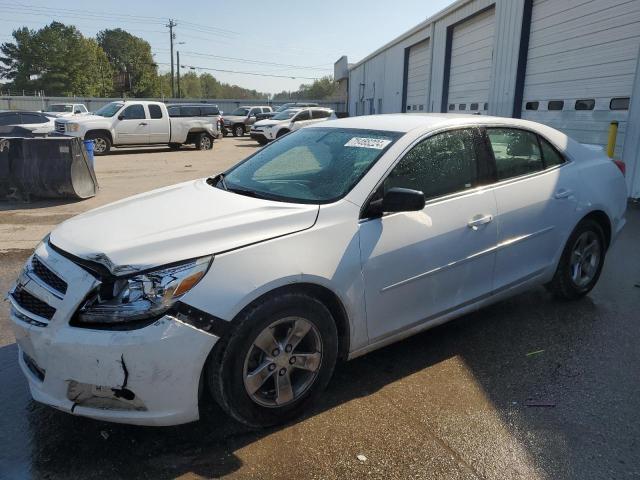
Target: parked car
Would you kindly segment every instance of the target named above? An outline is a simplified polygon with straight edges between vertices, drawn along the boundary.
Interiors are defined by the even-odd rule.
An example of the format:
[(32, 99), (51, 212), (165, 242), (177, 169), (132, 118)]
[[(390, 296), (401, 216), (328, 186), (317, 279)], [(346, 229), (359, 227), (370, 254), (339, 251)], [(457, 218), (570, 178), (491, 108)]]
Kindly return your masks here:
[(54, 123), (55, 117), (41, 112), (21, 111), (0, 111), (0, 126), (20, 127), (28, 130), (36, 134), (47, 134), (53, 132), (55, 127)]
[(314, 108), (292, 108), (279, 113), (270, 119), (257, 122), (253, 125), (250, 131), (251, 138), (255, 139), (259, 144), (264, 145), (270, 141), (280, 137), (285, 134), (299, 129), (309, 125), (337, 118), (331, 109), (320, 107)]
[(586, 295), (598, 281), (608, 250), (624, 226), (627, 195), (623, 173), (603, 153), (582, 146), (555, 129), (528, 121), (484, 116), (397, 114), (339, 119), (298, 130), (256, 152), (222, 174), (141, 194), (69, 219), (54, 229), (35, 250), (8, 296), (20, 363), (34, 399), (70, 413), (108, 421), (153, 425), (172, 425), (196, 420), (203, 387), (232, 417), (253, 427), (280, 423), (302, 412), (325, 389), (338, 358), (350, 359), (536, 286), (545, 285), (557, 297), (574, 301)]
[(177, 149), (184, 144), (194, 144), (197, 149), (207, 150), (212, 148), (214, 139), (219, 133), (217, 117), (190, 116), (170, 117), (164, 102), (134, 101), (118, 101), (107, 104), (91, 115), (87, 115), (74, 118), (63, 118), (55, 120), (55, 131), (61, 133), (95, 141), (94, 151), (96, 155), (106, 154), (113, 147), (167, 144), (172, 148)]
[(275, 111), (265, 112), (256, 114), (256, 121), (258, 121), (266, 119), (271, 118), (276, 114), (292, 108), (296, 108), (315, 107), (319, 105), (317, 103), (307, 102), (289, 102), (291, 103), (286, 103), (276, 108)]
[(219, 110), (218, 105), (196, 103), (194, 104), (168, 104), (167, 107), (170, 117), (202, 117), (216, 119), (214, 120), (218, 127), (218, 133), (217, 137), (222, 137), (222, 112)]
[(78, 115), (85, 115), (89, 113), (85, 105), (77, 103), (66, 103), (62, 104), (51, 104), (46, 111), (43, 111), (43, 113), (58, 117), (72, 117)]
[(271, 112), (272, 108), (269, 106), (243, 106), (238, 108), (228, 115), (223, 115), (223, 121), (222, 132), (224, 136), (231, 132), (235, 137), (242, 136), (249, 131), (250, 127), (256, 120), (256, 116), (258, 113)]

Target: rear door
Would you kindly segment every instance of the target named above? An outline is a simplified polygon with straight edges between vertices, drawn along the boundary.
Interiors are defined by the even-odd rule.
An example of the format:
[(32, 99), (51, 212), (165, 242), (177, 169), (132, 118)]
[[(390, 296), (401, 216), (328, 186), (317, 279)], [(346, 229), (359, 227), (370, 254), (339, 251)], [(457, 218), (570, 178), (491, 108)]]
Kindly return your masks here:
[(118, 117), (118, 121), (115, 126), (116, 140), (116, 144), (145, 144), (149, 143), (149, 123), (143, 104), (133, 104), (128, 106), (122, 111)]
[(422, 211), (391, 214), (378, 218), (362, 220), (360, 226), (361, 259), (363, 267), (368, 331), (371, 343), (439, 317), (480, 300), (491, 293), (497, 239), (496, 204), (492, 189), (483, 189), (478, 186), (486, 181), (486, 155), (477, 129), (461, 129), (436, 134), (417, 143), (395, 166), (373, 199), (394, 186), (422, 191), (425, 195), (426, 205)]
[(161, 105), (157, 104), (147, 104), (148, 118), (149, 143), (153, 144), (156, 143), (168, 143), (170, 140), (170, 130), (169, 121)]
[(494, 158), (496, 173), (495, 193), (498, 211), (498, 226), (499, 232), (496, 262), (495, 285), (496, 290), (506, 289), (548, 273), (555, 268), (555, 263), (575, 222), (578, 204), (577, 193), (579, 187), (576, 183), (573, 166), (545, 139), (530, 131), (510, 128), (487, 128), (485, 137)]

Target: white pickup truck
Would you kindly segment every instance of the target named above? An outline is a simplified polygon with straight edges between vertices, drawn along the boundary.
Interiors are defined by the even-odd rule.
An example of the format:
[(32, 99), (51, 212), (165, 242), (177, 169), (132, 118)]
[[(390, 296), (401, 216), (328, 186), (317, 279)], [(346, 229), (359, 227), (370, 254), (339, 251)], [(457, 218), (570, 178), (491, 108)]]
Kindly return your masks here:
[(217, 117), (199, 116), (187, 117), (183, 116), (171, 117), (164, 103), (145, 101), (115, 101), (104, 106), (93, 114), (72, 118), (60, 118), (55, 120), (55, 131), (60, 134), (75, 136), (87, 140), (94, 140), (94, 154), (101, 155), (108, 153), (112, 147), (124, 147), (166, 144), (175, 150), (184, 144), (194, 144), (197, 150), (211, 150), (214, 139), (219, 135)]

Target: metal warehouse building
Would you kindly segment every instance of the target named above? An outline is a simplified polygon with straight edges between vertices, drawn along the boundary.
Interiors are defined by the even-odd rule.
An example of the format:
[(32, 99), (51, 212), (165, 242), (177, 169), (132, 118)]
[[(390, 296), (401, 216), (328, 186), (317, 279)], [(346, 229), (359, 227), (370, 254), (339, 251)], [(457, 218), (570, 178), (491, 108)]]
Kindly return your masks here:
[(356, 64), (349, 65), (345, 56), (335, 63), (335, 79), (348, 88), (348, 106), (350, 115), (404, 112), (463, 112), (518, 117), (545, 123), (561, 130), (582, 143), (606, 145), (610, 122), (620, 122), (614, 157), (626, 162), (630, 197), (640, 198), (640, 0), (458, 0), (449, 7), (380, 48)]

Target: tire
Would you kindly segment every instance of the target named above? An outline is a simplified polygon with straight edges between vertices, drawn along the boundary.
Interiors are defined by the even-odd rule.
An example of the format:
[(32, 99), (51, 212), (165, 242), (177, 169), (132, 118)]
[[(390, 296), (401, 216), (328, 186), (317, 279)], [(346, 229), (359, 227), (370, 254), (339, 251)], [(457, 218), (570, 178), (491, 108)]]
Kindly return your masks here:
[(236, 124), (238, 125), (234, 125), (233, 130), (232, 132), (234, 137), (241, 137), (245, 135), (245, 126), (242, 124)]
[(182, 145), (178, 143), (171, 143), (168, 145), (170, 149), (174, 150), (178, 150), (180, 149)]
[(105, 155), (109, 153), (112, 145), (109, 136), (105, 134), (97, 132), (95, 133), (90, 132), (85, 136), (85, 140), (94, 140), (94, 155), (98, 156)]
[(196, 137), (195, 146), (196, 150), (211, 150), (213, 147), (213, 137), (205, 133), (201, 133)]
[[(333, 374), (338, 352), (338, 340), (335, 322), (329, 311), (319, 300), (302, 293), (287, 293), (259, 302), (241, 314), (232, 333), (218, 342), (208, 360), (205, 374), (212, 396), (229, 415), (244, 424), (254, 428), (260, 428), (282, 423), (300, 414), (307, 405), (318, 397), (325, 388)], [(287, 337), (295, 328), (300, 332), (309, 327), (292, 351)], [(257, 343), (263, 344), (263, 348), (256, 347)], [(259, 370), (263, 376), (255, 376)], [(265, 353), (266, 348), (272, 352)]]
[(289, 130), (283, 129), (279, 131), (278, 132), (276, 135), (276, 139), (281, 137), (286, 134), (289, 133)]
[(585, 219), (575, 228), (568, 240), (563, 252), (553, 279), (545, 287), (557, 298), (563, 300), (576, 300), (588, 294), (596, 284), (602, 271), (606, 254), (605, 237), (602, 227), (595, 221), (591, 219)]
[(268, 142), (268, 140), (267, 139), (259, 138), (261, 139), (256, 139), (257, 143), (262, 146), (266, 145)]

